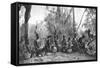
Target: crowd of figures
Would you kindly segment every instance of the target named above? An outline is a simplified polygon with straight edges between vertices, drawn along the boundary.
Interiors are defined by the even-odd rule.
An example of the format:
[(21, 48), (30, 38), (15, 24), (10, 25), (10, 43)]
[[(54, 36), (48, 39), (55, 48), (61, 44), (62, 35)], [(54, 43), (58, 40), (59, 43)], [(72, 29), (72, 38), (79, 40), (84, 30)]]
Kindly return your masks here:
[[(44, 46), (45, 47), (41, 48), (41, 51), (39, 51), (38, 50), (38, 46), (37, 48), (37, 52), (42, 52), (42, 51), (47, 52), (65, 52), (66, 53), (70, 52), (74, 51), (72, 52), (78, 51), (82, 53), (83, 53), (87, 50), (85, 49), (89, 47), (90, 50), (93, 50), (93, 46), (89, 46), (89, 44), (95, 40), (95, 37), (93, 35), (89, 34), (89, 36), (90, 36), (87, 40), (85, 35), (81, 36), (83, 37), (77, 38), (70, 38), (70, 36), (67, 40), (66, 38), (63, 34), (62, 37), (62, 39), (60, 39), (62, 40), (58, 39), (57, 35), (52, 36), (48, 36), (45, 40), (44, 43), (45, 41)], [(38, 44), (39, 43), (33, 45), (40, 46)], [(96, 46), (93, 44), (92, 44), (92, 45)], [(37, 42), (36, 40), (35, 43)], [(38, 54), (40, 53), (35, 53)]]
[[(28, 54), (31, 54), (29, 55), (29, 58), (32, 58), (32, 57), (40, 57), (40, 56), (45, 56), (49, 51), (50, 53), (62, 52), (62, 53), (66, 53), (67, 54), (67, 53), (79, 52), (80, 54), (87, 54), (93, 56), (96, 55), (96, 39), (95, 39), (95, 36), (91, 34), (90, 34), (90, 31), (88, 30), (85, 33), (86, 33), (81, 36), (81, 37), (75, 37), (75, 38), (72, 38), (70, 37), (66, 39), (66, 36), (65, 35), (62, 35), (62, 38), (59, 38), (59, 36), (56, 33), (55, 35), (51, 35), (46, 38), (41, 39), (39, 37), (38, 34), (36, 34), (36, 39), (32, 41), (30, 41), (28, 47), (29, 50), (27, 51), (27, 49), (23, 49), (23, 51), (22, 52), (24, 52), (23, 55), (25, 57), (25, 55), (24, 55), (25, 53), (28, 53), (28, 54), (26, 54), (28, 56)], [(89, 36), (87, 37), (87, 35)], [(25, 44), (23, 44), (25, 46)], [(26, 50), (26, 51), (24, 51), (24, 50)], [(22, 44), (21, 44), (22, 45)], [(30, 46), (29, 45), (30, 45)]]

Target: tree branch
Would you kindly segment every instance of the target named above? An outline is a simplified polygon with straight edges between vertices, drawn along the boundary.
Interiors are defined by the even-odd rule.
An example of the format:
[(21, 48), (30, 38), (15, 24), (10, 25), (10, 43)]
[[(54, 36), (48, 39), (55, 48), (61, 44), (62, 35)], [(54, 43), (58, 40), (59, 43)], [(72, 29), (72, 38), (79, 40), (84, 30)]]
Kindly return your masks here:
[(74, 8), (71, 8), (69, 13), (67, 17), (64, 22), (64, 25), (66, 23), (73, 9)]
[(78, 25), (77, 30), (77, 32), (82, 22), (82, 20), (87, 9), (85, 9), (81, 18), (79, 25)]

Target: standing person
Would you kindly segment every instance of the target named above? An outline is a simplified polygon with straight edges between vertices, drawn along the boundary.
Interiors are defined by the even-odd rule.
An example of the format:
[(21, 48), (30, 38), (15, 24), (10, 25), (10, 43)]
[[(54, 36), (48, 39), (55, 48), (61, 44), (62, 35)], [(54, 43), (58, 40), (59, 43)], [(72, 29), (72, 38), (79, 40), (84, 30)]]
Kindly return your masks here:
[(66, 50), (66, 40), (64, 35), (63, 34), (62, 45), (62, 51), (65, 52)]
[[(34, 45), (35, 49), (34, 47), (36, 56), (38, 56), (38, 52), (39, 46), (37, 41), (39, 38), (39, 36), (37, 32), (35, 30), (36, 39), (34, 41)], [(37, 30), (37, 25), (36, 28)]]

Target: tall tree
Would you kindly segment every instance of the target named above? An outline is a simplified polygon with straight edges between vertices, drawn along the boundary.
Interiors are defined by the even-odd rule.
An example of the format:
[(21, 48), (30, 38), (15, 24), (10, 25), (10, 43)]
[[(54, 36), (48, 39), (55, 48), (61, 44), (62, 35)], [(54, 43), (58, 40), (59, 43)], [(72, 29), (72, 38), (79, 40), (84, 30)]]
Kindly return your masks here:
[(29, 43), (28, 38), (28, 21), (30, 17), (30, 15), (31, 5), (19, 5), (19, 26), (20, 24), (19, 29), (19, 38), (21, 40), (19, 40), (21, 44), (23, 41), (26, 48), (27, 51), (30, 52), (28, 46)]
[(24, 32), (25, 35), (24, 36), (26, 48), (27, 48), (28, 52), (30, 52), (29, 48), (28, 47), (29, 42), (28, 39), (28, 21), (30, 17), (30, 15), (31, 5), (24, 5), (26, 9), (25, 16), (25, 24), (24, 22), (25, 26), (25, 34)]
[(73, 29), (74, 37), (73, 38), (77, 37), (76, 36), (76, 29), (75, 18), (75, 12), (73, 7)]

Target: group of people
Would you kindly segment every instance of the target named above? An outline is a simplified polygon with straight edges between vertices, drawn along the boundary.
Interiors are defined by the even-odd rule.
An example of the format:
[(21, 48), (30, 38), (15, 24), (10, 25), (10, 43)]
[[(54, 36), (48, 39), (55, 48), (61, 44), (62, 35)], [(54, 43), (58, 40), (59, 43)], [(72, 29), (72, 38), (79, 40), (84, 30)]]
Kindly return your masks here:
[(39, 36), (36, 41), (35, 39), (33, 43), (34, 43), (34, 49), (31, 50), (31, 57), (36, 56), (43, 56), (47, 54), (49, 52), (53, 53), (60, 52), (68, 53), (68, 49), (72, 49), (71, 53), (73, 50), (73, 52), (77, 51), (81, 51), (79, 50), (84, 51), (86, 43), (87, 42), (82, 40), (85, 40), (86, 37), (84, 35), (80, 36), (82, 37), (76, 38), (67, 37), (67, 40), (65, 35), (62, 35), (62, 38), (59, 38), (58, 35), (52, 35), (48, 36), (48, 37), (43, 39), (39, 39)]
[(52, 52), (50, 53), (63, 52), (67, 52), (67, 49), (72, 47), (69, 45), (72, 45), (71, 42), (70, 36), (67, 41), (66, 38), (63, 34), (62, 36), (62, 40), (60, 37), (59, 39), (57, 35), (51, 35), (46, 38), (42, 39), (37, 38), (39, 39), (35, 40), (34, 41), (34, 50), (33, 48), (31, 52), (32, 52), (31, 58), (33, 55), (38, 56), (42, 56), (47, 54), (45, 53)]

